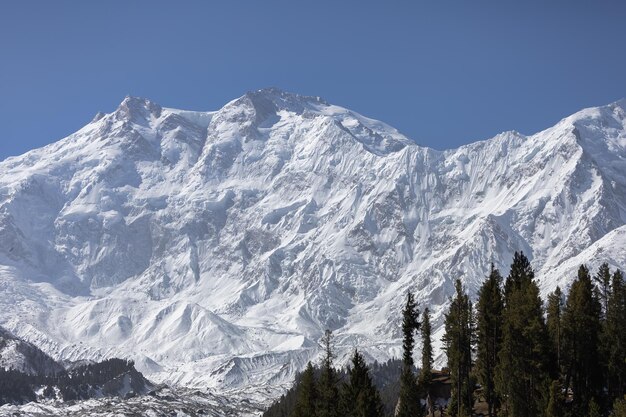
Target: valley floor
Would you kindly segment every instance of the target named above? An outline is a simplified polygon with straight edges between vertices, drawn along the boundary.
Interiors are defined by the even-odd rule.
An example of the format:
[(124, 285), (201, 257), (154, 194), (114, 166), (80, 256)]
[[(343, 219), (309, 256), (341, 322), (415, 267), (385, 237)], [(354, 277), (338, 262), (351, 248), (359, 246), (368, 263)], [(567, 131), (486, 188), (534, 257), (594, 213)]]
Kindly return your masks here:
[(145, 417), (172, 415), (183, 417), (220, 417), (229, 416), (246, 417), (259, 416), (267, 406), (261, 396), (271, 397), (275, 388), (268, 388), (263, 392), (246, 393), (240, 392), (223, 395), (215, 395), (208, 391), (181, 389), (162, 388), (145, 395), (126, 399), (118, 398), (104, 398), (79, 401), (37, 403), (33, 402), (22, 405), (5, 405), (0, 408), (0, 416), (24, 416), (33, 417), (66, 416), (114, 417), (125, 416), (147, 416)]

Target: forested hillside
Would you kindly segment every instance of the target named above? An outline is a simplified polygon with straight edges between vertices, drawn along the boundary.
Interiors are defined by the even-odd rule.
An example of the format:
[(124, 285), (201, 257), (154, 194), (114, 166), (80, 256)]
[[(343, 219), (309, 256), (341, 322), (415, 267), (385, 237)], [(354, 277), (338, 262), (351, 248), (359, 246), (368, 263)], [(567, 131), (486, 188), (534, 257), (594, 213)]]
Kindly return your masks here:
[[(429, 309), (423, 308), (421, 315), (411, 292), (407, 294), (402, 323), (404, 355), (402, 361), (367, 367), (357, 349), (347, 370), (339, 371), (332, 367), (331, 335), (328, 331), (323, 341), (325, 354), (318, 369), (311, 365), (297, 378), (293, 388), (265, 412), (265, 417), (340, 416), (371, 417), (394, 416), (405, 417), (444, 415), (453, 416), (495, 415), (518, 417), (576, 417), (625, 416), (626, 407), (626, 287), (623, 273), (603, 263), (595, 273), (582, 264), (567, 291), (557, 287), (544, 301), (540, 296), (534, 271), (526, 255), (516, 252), (506, 280), (494, 265), (480, 287), (475, 302), (470, 298), (460, 280), (456, 280), (455, 291), (445, 317), (445, 333), (442, 340), (447, 360), (446, 373), (451, 395), (435, 399), (432, 360)], [(415, 337), (420, 329), (423, 351), (414, 353)], [(421, 372), (415, 373), (413, 356), (421, 356)]]

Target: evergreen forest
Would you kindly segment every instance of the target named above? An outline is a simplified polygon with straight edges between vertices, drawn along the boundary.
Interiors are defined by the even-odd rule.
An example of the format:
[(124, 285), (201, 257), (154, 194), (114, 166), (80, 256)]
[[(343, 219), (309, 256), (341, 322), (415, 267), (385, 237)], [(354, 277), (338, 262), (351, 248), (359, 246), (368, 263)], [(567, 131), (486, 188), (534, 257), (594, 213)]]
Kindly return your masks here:
[[(447, 364), (443, 370), (433, 370), (433, 352), (429, 308), (420, 311), (412, 291), (407, 293), (401, 318), (403, 357), (383, 364), (367, 364), (360, 349), (355, 347), (348, 367), (336, 368), (331, 332), (327, 330), (321, 341), (323, 353), (321, 361), (315, 365), (311, 363), (297, 376), (294, 386), (265, 412), (264, 417), (380, 417), (387, 416), (410, 417), (424, 416), (579, 417), (626, 417), (626, 286), (623, 274), (604, 263), (595, 272), (582, 265), (568, 290), (557, 287), (543, 300), (529, 259), (521, 252), (516, 252), (506, 279), (494, 265), (476, 294), (469, 295), (458, 279), (445, 316), (445, 333), (441, 341)], [(417, 337), (421, 338), (421, 352), (415, 351)], [(417, 365), (413, 358), (421, 358)]]

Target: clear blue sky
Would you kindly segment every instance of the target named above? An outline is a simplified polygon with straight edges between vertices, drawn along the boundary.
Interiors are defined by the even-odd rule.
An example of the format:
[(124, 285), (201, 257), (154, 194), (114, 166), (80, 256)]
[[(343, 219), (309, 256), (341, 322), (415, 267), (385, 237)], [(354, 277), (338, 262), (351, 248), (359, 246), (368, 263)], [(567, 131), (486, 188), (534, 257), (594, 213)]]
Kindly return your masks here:
[(626, 97), (626, 3), (622, 0), (582, 1), (571, 0), (529, 1), (423, 1), (419, 0), (363, 1), (111, 1), (5, 1), (0, 4), (0, 160), (59, 139), (85, 125), (97, 111), (112, 111), (127, 94), (147, 97), (164, 106), (211, 111), (250, 90), (271, 86), (308, 95), (314, 95), (391, 124), (421, 144), (441, 149), (487, 138), (507, 129), (533, 134), (581, 108), (604, 104)]

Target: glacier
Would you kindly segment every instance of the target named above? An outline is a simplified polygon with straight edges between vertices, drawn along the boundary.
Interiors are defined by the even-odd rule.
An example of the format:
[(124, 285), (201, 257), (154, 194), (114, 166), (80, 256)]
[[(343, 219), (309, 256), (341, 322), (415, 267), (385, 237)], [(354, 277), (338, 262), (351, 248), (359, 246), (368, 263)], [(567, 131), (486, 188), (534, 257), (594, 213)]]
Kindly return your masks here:
[(407, 289), (415, 292), (420, 308), (430, 307), (436, 348), (443, 333), (443, 316), (458, 277), (474, 297), (492, 262), (506, 275), (514, 252), (522, 250), (530, 259), (544, 296), (558, 285), (567, 288), (581, 262), (596, 268), (601, 261), (624, 270), (626, 261), (626, 100), (583, 110), (530, 137), (511, 130), (490, 139), (443, 151), (421, 146), (389, 125), (325, 101), (272, 88), (250, 92), (214, 112), (198, 112), (166, 108), (144, 98), (126, 97), (113, 113), (100, 113), (86, 126), (58, 142), (0, 162), (0, 324), (59, 361), (129, 357), (150, 380), (186, 387), (203, 387), (220, 392), (254, 392), (290, 382), (297, 371), (319, 356), (318, 341), (326, 328), (332, 329), (340, 363), (356, 345), (373, 361), (401, 355), (400, 312)]

